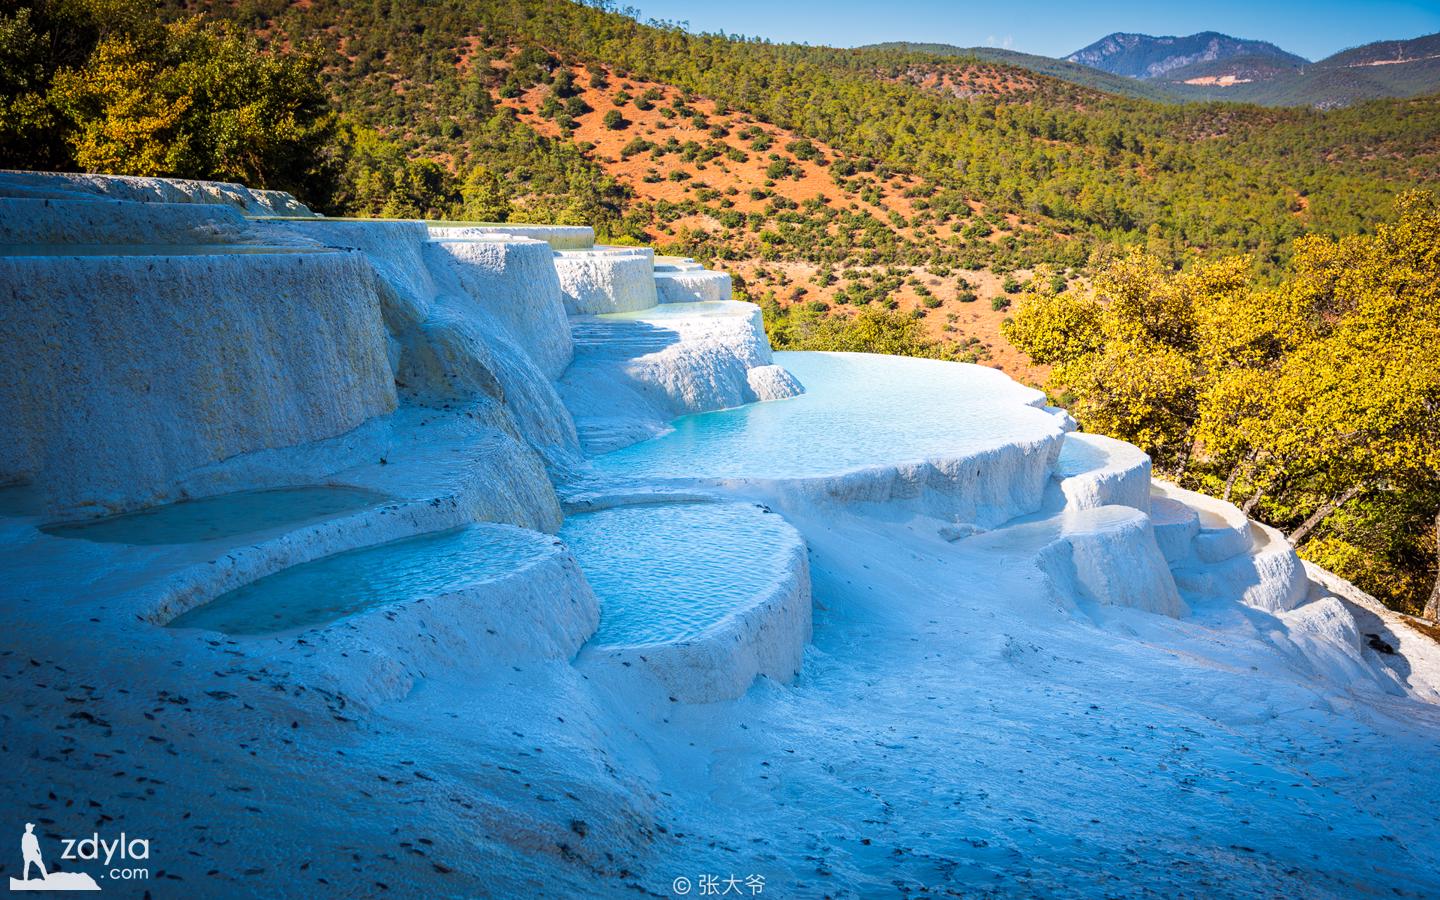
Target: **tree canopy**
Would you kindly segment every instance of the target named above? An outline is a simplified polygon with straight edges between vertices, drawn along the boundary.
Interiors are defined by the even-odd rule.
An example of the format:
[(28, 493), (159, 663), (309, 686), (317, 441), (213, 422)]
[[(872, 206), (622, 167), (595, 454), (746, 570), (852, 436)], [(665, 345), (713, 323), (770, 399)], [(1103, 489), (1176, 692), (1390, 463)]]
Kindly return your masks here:
[(328, 153), (338, 125), (313, 52), (271, 53), (229, 24), (191, 19), (162, 23), (154, 5), (136, 0), (51, 0), (23, 5), (0, 19), (0, 165), (82, 170), (102, 173), (216, 179), (313, 195), (327, 192), (337, 172)]
[(1097, 273), (1091, 291), (1027, 297), (1006, 327), (1007, 338), (1038, 360), (1055, 364), (1051, 388), (1062, 395), (1082, 425), (1135, 443), (1151, 453), (1158, 468), (1205, 490), (1241, 501), (1246, 511), (1285, 529), (1305, 555), (1416, 613), (1431, 601), (1436, 536), (1431, 524), (1440, 508), (1440, 205), (1433, 194), (1416, 192), (1400, 197), (1393, 222), (1378, 225), (1372, 235), (1302, 238), (1277, 286), (1258, 284), (1244, 258), (1222, 259), (1175, 274), (1139, 249), (1114, 258)]

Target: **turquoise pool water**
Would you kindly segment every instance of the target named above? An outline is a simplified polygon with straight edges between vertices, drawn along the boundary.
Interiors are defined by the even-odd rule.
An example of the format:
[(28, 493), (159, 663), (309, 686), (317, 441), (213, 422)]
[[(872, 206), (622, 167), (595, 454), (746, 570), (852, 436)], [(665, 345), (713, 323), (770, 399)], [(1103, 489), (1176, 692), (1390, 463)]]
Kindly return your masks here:
[(84, 539), (97, 542), (142, 545), (166, 545), (225, 539), (282, 526), (294, 526), (382, 504), (392, 498), (378, 492), (358, 488), (335, 486), (306, 486), (280, 489), (238, 492), (159, 506), (98, 520), (44, 526), (41, 530), (56, 537)]
[(967, 454), (1004, 443), (1060, 433), (1057, 421), (1042, 410), (1024, 405), (1041, 399), (1040, 392), (1017, 385), (1002, 373), (985, 368), (923, 359), (840, 353), (779, 352), (774, 361), (793, 372), (807, 391), (799, 397), (683, 417), (673, 422), (673, 432), (593, 459), (599, 474), (623, 478), (784, 478), (837, 474), (871, 466)]
[(1092, 444), (1079, 440), (1066, 440), (1062, 445), (1056, 463), (1055, 474), (1061, 477), (1069, 477), (1105, 467), (1110, 461), (1106, 453), (1100, 448)]
[(732, 612), (755, 602), (778, 578), (799, 537), (781, 517), (747, 504), (723, 503), (636, 505), (569, 516), (559, 534), (573, 552), (601, 603), (601, 619), (594, 643), (613, 645), (649, 645), (696, 636)]
[(167, 627), (205, 629), (235, 635), (266, 635), (312, 628), (372, 608), (402, 601), (435, 596), (484, 583), (514, 572), (522, 564), (551, 552), (554, 537), (505, 526), (474, 525), (448, 531), (409, 538), (329, 556), (286, 569), (231, 591), (170, 621)]

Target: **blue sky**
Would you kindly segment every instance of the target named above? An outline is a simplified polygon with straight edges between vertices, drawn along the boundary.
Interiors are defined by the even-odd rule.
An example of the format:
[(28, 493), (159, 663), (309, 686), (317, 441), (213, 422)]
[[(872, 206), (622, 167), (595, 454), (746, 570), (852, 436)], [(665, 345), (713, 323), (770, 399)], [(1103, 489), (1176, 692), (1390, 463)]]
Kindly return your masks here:
[(1346, 3), (1333, 0), (1204, 0), (1184, 3), (1143, 2), (1139, 0), (1092, 4), (1061, 0), (993, 0), (984, 3), (929, 0), (661, 0), (628, 0), (644, 17), (689, 22), (692, 30), (740, 33), (778, 40), (849, 47), (884, 40), (907, 40), (971, 46), (993, 45), (1049, 56), (1064, 56), (1114, 31), (1180, 35), (1209, 30), (1269, 41), (1313, 61), (1342, 49), (1377, 40), (1413, 37), (1440, 31), (1440, 0)]

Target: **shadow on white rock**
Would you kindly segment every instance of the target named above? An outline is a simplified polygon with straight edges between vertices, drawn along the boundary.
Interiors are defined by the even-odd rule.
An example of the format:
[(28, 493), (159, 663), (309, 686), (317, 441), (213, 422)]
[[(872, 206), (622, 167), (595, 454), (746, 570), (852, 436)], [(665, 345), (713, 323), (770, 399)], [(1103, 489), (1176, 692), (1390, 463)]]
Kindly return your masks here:
[(966, 548), (973, 550), (982, 545), (1022, 542), (1037, 544), (1035, 561), (1050, 580), (1055, 595), (1061, 598), (1079, 598), (1102, 605), (1127, 607), (1177, 618), (1189, 613), (1162, 554), (1156, 544), (1148, 516), (1128, 506), (1108, 505), (1068, 510), (1051, 518), (1007, 527), (968, 539)]

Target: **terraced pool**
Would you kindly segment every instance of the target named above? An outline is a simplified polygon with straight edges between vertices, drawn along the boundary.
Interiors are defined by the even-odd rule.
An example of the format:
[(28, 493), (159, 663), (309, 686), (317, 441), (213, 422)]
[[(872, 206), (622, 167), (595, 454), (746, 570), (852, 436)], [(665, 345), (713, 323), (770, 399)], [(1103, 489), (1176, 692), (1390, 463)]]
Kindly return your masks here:
[(232, 493), (163, 505), (97, 520), (43, 526), (41, 530), (53, 536), (102, 542), (138, 545), (168, 545), (227, 539), (283, 526), (292, 527), (382, 504), (391, 498), (382, 493), (354, 487), (319, 485)]
[(438, 596), (514, 574), (527, 562), (553, 552), (554, 537), (507, 526), (481, 524), (389, 542), (330, 556), (285, 569), (224, 594), (171, 620), (167, 627), (207, 629), (233, 635), (263, 635), (291, 632), (316, 627), (363, 611), (393, 603)]
[(781, 517), (749, 504), (727, 503), (687, 503), (619, 507), (568, 517), (559, 534), (574, 554), (601, 603), (601, 622), (592, 642), (604, 645), (650, 645), (695, 637), (730, 614), (758, 602), (782, 574), (800, 538)]
[(1028, 404), (1044, 400), (1040, 392), (1016, 384), (996, 370), (932, 360), (849, 353), (779, 352), (773, 359), (796, 375), (806, 389), (803, 396), (679, 418), (667, 434), (593, 459), (600, 474), (626, 479), (665, 478), (787, 478), (837, 474), (871, 466), (963, 455), (1004, 444), (1060, 434), (1056, 418)]

